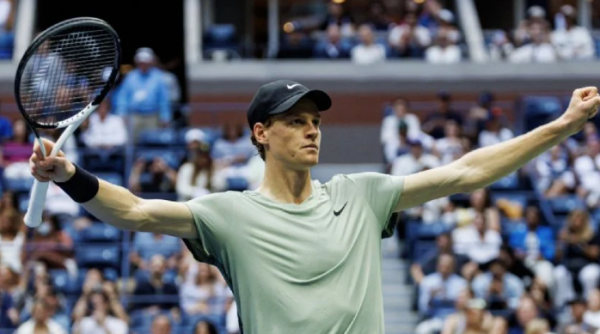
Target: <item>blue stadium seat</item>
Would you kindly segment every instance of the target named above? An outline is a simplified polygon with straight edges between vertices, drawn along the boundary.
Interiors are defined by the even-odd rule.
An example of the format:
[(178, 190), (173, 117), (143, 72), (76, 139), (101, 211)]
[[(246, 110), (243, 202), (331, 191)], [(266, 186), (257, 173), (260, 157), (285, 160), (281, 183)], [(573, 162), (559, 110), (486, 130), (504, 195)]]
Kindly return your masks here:
[(243, 191), (248, 189), (249, 185), (248, 181), (246, 178), (240, 177), (230, 177), (226, 179), (227, 185), (227, 190), (234, 191)]
[(107, 243), (120, 241), (121, 237), (121, 231), (114, 227), (110, 225), (102, 223), (94, 223), (89, 227), (81, 231), (81, 242), (103, 242)]
[(34, 178), (18, 179), (14, 179), (4, 178), (4, 186), (5, 184), (7, 190), (9, 190), (13, 192), (29, 192), (33, 185)]
[(104, 268), (103, 273), (104, 278), (109, 281), (114, 282), (119, 278), (119, 274), (117, 270), (113, 268)]
[(234, 24), (214, 24), (208, 28), (204, 35), (203, 45), (206, 49), (235, 48), (237, 47), (236, 41), (237, 37), (236, 28)]
[(450, 228), (446, 224), (439, 222), (441, 223), (424, 224), (420, 224), (417, 235), (418, 240), (432, 240), (442, 233), (449, 232)]
[(181, 138), (176, 130), (170, 129), (157, 129), (153, 130), (146, 130), (141, 133), (138, 138), (137, 144), (144, 146), (162, 146), (181, 145), (185, 145), (185, 142), (183, 138)]
[(521, 106), (525, 119), (525, 131), (528, 131), (538, 127), (552, 120), (562, 113), (562, 104), (560, 98), (553, 96), (527, 96), (522, 99)]
[(120, 261), (120, 255), (119, 257), (120, 250), (118, 244), (88, 244), (88, 245), (76, 247), (76, 258), (78, 265), (85, 268), (96, 267), (104, 268), (109, 267), (118, 268)]
[(122, 175), (118, 173), (108, 172), (98, 172), (94, 174), (99, 178), (116, 185), (123, 186), (124, 184)]
[(518, 189), (520, 185), (519, 182), (519, 178), (517, 173), (515, 172), (497, 181), (488, 187), (492, 190), (514, 190)]
[(596, 36), (594, 37), (595, 49), (596, 57), (599, 58), (600, 58), (600, 36)]
[(431, 249), (435, 249), (437, 247), (435, 241), (419, 241), (414, 244), (412, 251), (411, 258), (413, 262), (419, 260), (424, 254), (428, 253)]
[(554, 198), (547, 199), (548, 203), (549, 203), (552, 210), (555, 214), (566, 214), (574, 210), (579, 209), (585, 209), (586, 207), (585, 203), (575, 195), (565, 195), (567, 196), (562, 196)]

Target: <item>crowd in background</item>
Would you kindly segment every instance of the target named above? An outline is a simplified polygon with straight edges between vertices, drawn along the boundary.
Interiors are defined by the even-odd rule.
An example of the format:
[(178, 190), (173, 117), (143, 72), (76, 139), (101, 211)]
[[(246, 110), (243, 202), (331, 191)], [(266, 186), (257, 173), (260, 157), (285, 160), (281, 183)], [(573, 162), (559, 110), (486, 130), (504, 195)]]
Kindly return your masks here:
[[(369, 64), (394, 59), (422, 59), (430, 63), (441, 64), (457, 63), (469, 59), (468, 48), (456, 14), (448, 8), (444, 8), (438, 0), (405, 1), (401, 17), (391, 16), (382, 1), (370, 1), (366, 16), (356, 8), (354, 12), (349, 11), (343, 2), (329, 1), (327, 15), (288, 22), (284, 27), (284, 37), (276, 57), (287, 58), (348, 59), (359, 64)], [(494, 30), (485, 31), (485, 42), (490, 60), (515, 63), (548, 62), (582, 60), (588, 60), (596, 57), (596, 47), (590, 31), (577, 24), (577, 8), (567, 4), (562, 6), (549, 22), (546, 10), (539, 6), (531, 6), (526, 12), (526, 17), (514, 31)]]
[[(582, 132), (538, 157), (513, 176), (526, 185), (517, 189), (531, 191), (545, 199), (573, 200), (581, 204), (567, 209), (569, 213), (552, 225), (552, 220), (537, 201), (517, 201), (502, 196), (503, 192), (492, 187), (478, 190), (463, 198), (454, 196), (441, 198), (401, 213), (399, 233), (406, 246), (403, 256), (411, 261), (410, 278), (416, 289), (414, 307), (422, 319), (415, 332), (420, 334), (447, 333), (511, 334), (515, 333), (595, 333), (600, 330), (600, 233), (596, 213), (600, 203), (597, 189), (600, 166), (600, 135), (596, 123), (589, 121)], [(501, 109), (494, 106), (494, 96), (483, 91), (478, 102), (468, 110), (453, 110), (450, 94), (440, 92), (437, 109), (423, 119), (412, 113), (408, 99), (400, 98), (392, 103), (381, 127), (381, 143), (390, 173), (394, 175), (407, 175), (451, 163), (474, 149), (506, 141), (515, 136)], [(416, 225), (417, 229), (428, 226), (438, 227), (434, 243), (420, 253), (414, 253), (416, 244), (410, 243), (405, 228)]]

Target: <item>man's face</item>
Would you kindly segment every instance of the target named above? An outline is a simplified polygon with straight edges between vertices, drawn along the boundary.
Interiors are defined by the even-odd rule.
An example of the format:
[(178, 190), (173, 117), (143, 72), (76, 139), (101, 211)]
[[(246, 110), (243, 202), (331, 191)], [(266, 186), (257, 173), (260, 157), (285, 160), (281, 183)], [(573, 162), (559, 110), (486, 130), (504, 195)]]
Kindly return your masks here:
[(164, 317), (159, 317), (154, 320), (154, 321), (152, 325), (151, 332), (153, 334), (170, 334), (171, 332), (171, 327), (168, 318)]
[(150, 62), (140, 62), (136, 63), (137, 67), (142, 73), (146, 73), (151, 67), (152, 66)]
[(445, 277), (449, 276), (453, 273), (454, 269), (454, 261), (452, 257), (446, 254), (439, 257), (438, 263), (437, 270), (441, 275)]
[(263, 129), (264, 133), (256, 137), (261, 137), (261, 143), (265, 145), (267, 153), (267, 161), (273, 159), (284, 165), (294, 170), (303, 171), (308, 169), (318, 163), (320, 144), (321, 140), (320, 123), (320, 116), (316, 106), (312, 101), (305, 100), (301, 100), (287, 112), (273, 117), (273, 121), (271, 126)]

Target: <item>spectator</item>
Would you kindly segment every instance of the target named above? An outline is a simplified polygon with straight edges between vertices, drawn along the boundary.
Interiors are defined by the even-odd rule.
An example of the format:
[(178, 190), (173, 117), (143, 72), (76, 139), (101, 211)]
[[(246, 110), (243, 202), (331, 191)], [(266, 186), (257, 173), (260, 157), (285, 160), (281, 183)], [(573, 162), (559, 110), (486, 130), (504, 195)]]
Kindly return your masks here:
[(590, 208), (594, 208), (598, 206), (600, 202), (600, 191), (597, 186), (600, 182), (600, 173), (599, 169), (600, 165), (600, 139), (596, 138), (587, 141), (582, 153), (575, 159), (573, 169), (579, 181), (579, 185), (577, 189), (578, 195), (583, 199)]
[(216, 328), (214, 324), (206, 320), (200, 320), (195, 324), (193, 334), (218, 334), (217, 328)]
[(492, 202), (490, 195), (490, 191), (486, 188), (481, 188), (471, 193), (469, 197), (469, 207), (465, 209), (457, 209), (456, 212), (458, 225), (462, 227), (471, 224), (478, 213), (482, 214), (485, 218), (489, 229), (496, 231), (501, 231), (500, 213), (499, 209)]
[(113, 303), (104, 291), (94, 291), (89, 296), (91, 307), (88, 315), (75, 322), (73, 330), (75, 334), (128, 334), (128, 326), (126, 322), (116, 317), (113, 313), (111, 306)]
[[(35, 313), (35, 305), (36, 301), (42, 301), (48, 305), (51, 311), (49, 315), (50, 319), (64, 329), (68, 329), (70, 326), (70, 316), (67, 312), (67, 303), (65, 299), (58, 296), (52, 285), (47, 278), (39, 277), (34, 284), (34, 294), (32, 295), (25, 296), (24, 303), (17, 302), (17, 305), (24, 305), (21, 308), (21, 319), (26, 319)], [(27, 274), (23, 277), (27, 280)]]
[(280, 47), (277, 51), (276, 58), (281, 59), (308, 59), (312, 58), (313, 54), (314, 47), (312, 39), (308, 38), (307, 34), (301, 30), (296, 29), (289, 32), (285, 35)]
[(520, 23), (519, 26), (515, 32), (515, 43), (517, 47), (527, 44), (531, 42), (531, 25), (540, 25), (543, 29), (548, 29), (550, 24), (546, 19), (546, 11), (542, 7), (538, 6), (531, 6), (527, 12), (528, 18)]
[(137, 138), (139, 133), (143, 129), (155, 129), (162, 125), (165, 126), (170, 122), (172, 117), (169, 99), (169, 88), (164, 80), (164, 76), (161, 70), (155, 66), (155, 55), (152, 49), (146, 47), (137, 49), (134, 59), (137, 67), (128, 73), (122, 82), (116, 102), (116, 107), (115, 114), (122, 116), (129, 116), (132, 123), (133, 134), (133, 138)]
[(600, 276), (600, 266), (597, 259), (600, 255), (600, 231), (595, 233), (590, 223), (590, 218), (587, 212), (582, 210), (575, 210), (570, 213), (565, 228), (560, 232), (556, 255), (557, 261), (560, 265), (555, 270), (555, 278), (556, 282), (560, 282), (556, 288), (555, 301), (557, 306), (561, 306), (567, 301), (582, 293), (586, 297), (597, 286)]
[(435, 144), (434, 149), (435, 153), (440, 160), (442, 165), (448, 164), (463, 156), (465, 153), (463, 150), (463, 144), (461, 138), (461, 129), (458, 124), (454, 121), (451, 120), (446, 123), (445, 128), (445, 137), (438, 139)]
[(596, 288), (588, 295), (588, 300), (587, 309), (583, 315), (583, 319), (584, 323), (591, 327), (595, 328), (600, 329), (600, 289)]
[(386, 162), (390, 164), (398, 157), (408, 153), (410, 151), (410, 147), (409, 142), (411, 141), (408, 134), (409, 130), (409, 126), (404, 120), (400, 120), (398, 124), (396, 137), (390, 140), (383, 144), (384, 157)]
[(498, 324), (496, 329), (498, 333), (519, 334), (526, 334), (525, 330), (528, 325), (533, 321), (541, 318), (540, 313), (536, 306), (535, 302), (530, 296), (525, 296), (520, 299), (517, 309), (506, 318), (502, 317), (498, 317)]
[(508, 128), (503, 126), (500, 121), (499, 116), (495, 115), (491, 115), (488, 119), (485, 125), (485, 129), (479, 134), (478, 145), (481, 147), (489, 146), (512, 139), (514, 136), (513, 132)]
[(570, 306), (571, 314), (571, 319), (567, 322), (563, 323), (560, 327), (558, 331), (559, 333), (570, 334), (578, 334), (582, 333), (589, 334), (595, 333), (598, 328), (591, 326), (584, 321), (584, 315), (586, 312), (586, 301), (581, 298), (577, 298), (569, 301), (568, 305)]
[(22, 257), (25, 241), (25, 233), (20, 229), (22, 225), (22, 217), (13, 207), (4, 207), (0, 212), (0, 263), (8, 266), (17, 270), (22, 270)]
[(315, 46), (313, 53), (313, 58), (328, 59), (346, 59), (350, 57), (350, 52), (352, 45), (346, 39), (342, 38), (340, 29), (338, 25), (332, 24), (327, 27), (325, 40), (318, 42)]
[(436, 237), (436, 247), (431, 249), (426, 253), (416, 262), (412, 264), (410, 269), (411, 275), (415, 283), (419, 285), (427, 275), (433, 274), (435, 272), (439, 262), (440, 257), (444, 254), (449, 254), (453, 256), (455, 260), (455, 273), (460, 276), (461, 268), (468, 262), (468, 258), (462, 255), (454, 253), (452, 246), (452, 241), (450, 233), (442, 233)]
[(25, 297), (25, 286), (27, 282), (21, 280), (21, 268), (15, 267), (13, 263), (9, 261), (9, 263), (0, 265), (0, 289), (8, 293), (12, 299), (14, 304), (17, 305), (17, 309), (22, 304)]
[(374, 29), (376, 31), (387, 32), (389, 29), (391, 24), (391, 20), (388, 15), (388, 11), (384, 3), (381, 1), (375, 0), (377, 1), (370, 1), (368, 5), (366, 23), (370, 24)]
[(398, 132), (400, 121), (404, 122), (408, 131), (407, 135), (413, 139), (418, 139), (421, 135), (421, 127), (419, 118), (415, 114), (410, 111), (408, 99), (403, 98), (398, 98), (393, 101), (392, 106), (393, 113), (387, 116), (383, 120), (381, 130), (381, 142), (384, 146), (397, 140), (398, 138)]
[(408, 144), (410, 148), (409, 153), (398, 157), (393, 160), (391, 170), (391, 175), (407, 175), (436, 167), (440, 165), (439, 159), (433, 155), (424, 152), (422, 143), (417, 140), (410, 140)]
[(28, 249), (27, 256), (28, 260), (43, 263), (49, 269), (66, 269), (73, 278), (77, 277), (77, 266), (74, 257), (74, 246), (72, 238), (60, 228), (60, 223), (57, 216), (44, 214), (42, 224), (35, 230)]
[(484, 130), (486, 121), (488, 120), (490, 114), (494, 112), (493, 108), (494, 96), (490, 91), (484, 91), (480, 93), (477, 104), (469, 109), (467, 118), (463, 127), (463, 133), (474, 143), (476, 143), (480, 132)]
[(508, 272), (503, 262), (499, 260), (493, 260), (489, 265), (489, 272), (483, 273), (474, 278), (472, 285), (476, 298), (484, 298), (490, 304), (492, 308), (499, 309), (506, 309), (504, 308), (516, 309), (520, 299), (524, 292), (524, 286), (522, 281), (516, 276)]
[(489, 51), (490, 59), (496, 61), (507, 61), (514, 50), (514, 45), (508, 37), (506, 32), (502, 30), (497, 30), (499, 31), (495, 31), (491, 38), (491, 42), (488, 47)]
[(172, 328), (170, 319), (167, 316), (163, 315), (159, 315), (152, 320), (151, 330), (151, 334), (171, 334), (172, 332)]
[(15, 307), (13, 299), (7, 291), (0, 289), (0, 328), (8, 329), (12, 329), (16, 328), (19, 322), (19, 313)]
[(466, 255), (471, 261), (480, 265), (486, 264), (499, 257), (502, 239), (498, 231), (489, 228), (487, 220), (482, 213), (477, 212), (472, 223), (467, 226), (455, 229), (452, 233), (452, 237), (454, 244), (454, 251), (458, 254)]
[(443, 9), (441, 5), (438, 0), (429, 0), (424, 2), (423, 9), (419, 17), (418, 21), (421, 26), (425, 27), (431, 31), (435, 31), (439, 26), (439, 22), (438, 17), (441, 10)]
[(360, 43), (351, 49), (351, 59), (356, 64), (364, 64), (362, 65), (384, 62), (386, 59), (386, 48), (381, 44), (376, 42), (374, 36), (372, 26), (364, 24), (359, 27), (358, 32)]
[(442, 91), (438, 93), (438, 103), (437, 110), (433, 111), (425, 120), (422, 126), (422, 130), (434, 138), (439, 139), (444, 137), (444, 130), (445, 125), (448, 120), (454, 120), (461, 128), (463, 124), (463, 116), (451, 108), (451, 96), (448, 92)]
[(223, 137), (216, 140), (212, 151), (212, 156), (219, 169), (232, 166), (244, 166), (255, 153), (255, 149), (248, 135), (244, 133), (244, 126), (240, 123), (226, 123), (223, 127)]
[(549, 287), (553, 287), (553, 272), (554, 268), (552, 264), (554, 260), (555, 251), (554, 236), (552, 229), (547, 226), (541, 226), (539, 208), (530, 205), (526, 210), (526, 226), (517, 229), (513, 229), (509, 237), (509, 245), (514, 248), (517, 258), (524, 261), (525, 266), (534, 272), (537, 279), (541, 280)]
[(442, 9), (438, 12), (437, 19), (439, 26), (437, 30), (438, 35), (440, 30), (445, 30), (447, 37), (451, 44), (458, 44), (461, 38), (461, 35), (458, 29), (454, 26), (455, 22), (455, 16), (450, 10), (446, 9)]
[(532, 283), (536, 277), (534, 272), (524, 265), (523, 261), (521, 259), (517, 258), (514, 251), (510, 246), (503, 244), (500, 250), (500, 254), (498, 259), (502, 262), (507, 272), (512, 274), (518, 278), (522, 281), (525, 287), (530, 287)]
[(31, 178), (31, 174), (29, 170), (29, 164), (28, 160), (33, 149), (33, 144), (29, 139), (29, 135), (25, 121), (22, 119), (18, 119), (13, 122), (13, 134), (12, 138), (4, 143), (2, 150), (3, 161), (4, 169), (3, 174), (6, 179), (27, 179)]
[(193, 316), (215, 317), (220, 319), (225, 310), (224, 303), (228, 296), (227, 287), (219, 278), (216, 268), (204, 263), (195, 263), (190, 267), (180, 288), (180, 301), (182, 310), (188, 315)]
[(537, 183), (538, 190), (545, 195), (543, 197), (550, 198), (565, 195), (572, 192), (575, 188), (576, 183), (575, 176), (570, 166), (568, 153), (562, 145), (556, 145), (550, 149), (550, 151), (536, 159), (536, 171), (540, 178)]
[(177, 307), (177, 302), (173, 302), (168, 300), (161, 302), (161, 298), (164, 296), (178, 296), (178, 289), (174, 280), (174, 276), (167, 275), (167, 270), (165, 256), (158, 254), (156, 254), (151, 257), (149, 270), (138, 273), (134, 295), (145, 296), (156, 296), (155, 303), (144, 309), (147, 313), (156, 315), (160, 311), (167, 311)]
[(462, 57), (460, 48), (452, 41), (451, 37), (453, 31), (446, 28), (440, 28), (437, 33), (434, 39), (435, 43), (425, 51), (425, 60), (430, 63), (435, 64), (452, 64), (459, 63)]
[[(183, 164), (179, 169), (177, 173), (177, 179), (176, 190), (180, 201), (185, 201), (217, 191), (225, 190), (224, 182), (215, 171), (208, 143), (204, 141), (203, 136), (200, 131), (198, 134), (199, 144), (193, 151), (189, 152), (190, 157), (188, 161)], [(197, 140), (192, 138), (193, 133), (191, 132), (198, 129), (188, 131), (186, 135), (186, 140)]]
[(57, 322), (50, 318), (54, 311), (53, 307), (43, 299), (38, 299), (33, 306), (32, 319), (24, 323), (17, 329), (16, 334), (67, 334), (64, 328)]
[(320, 30), (326, 30), (331, 24), (337, 25), (340, 29), (342, 36), (350, 36), (354, 34), (354, 22), (352, 18), (346, 12), (346, 10), (343, 4), (332, 0), (333, 1), (329, 1), (327, 14), (325, 18), (321, 23)]
[(525, 334), (547, 334), (551, 332), (550, 330), (550, 326), (548, 321), (544, 319), (534, 319), (534, 320), (530, 322), (526, 325)]
[(3, 143), (13, 137), (13, 127), (11, 121), (7, 118), (3, 116), (0, 116), (0, 143)]
[(175, 186), (177, 178), (177, 171), (167, 164), (162, 157), (154, 157), (152, 160), (148, 161), (141, 156), (135, 163), (130, 174), (129, 183), (129, 187), (133, 193), (148, 192), (146, 193), (159, 192), (169, 193), (175, 191)]
[(429, 29), (417, 24), (417, 18), (415, 12), (409, 12), (405, 15), (403, 23), (392, 28), (388, 38), (388, 42), (397, 55), (401, 58), (423, 58), (425, 49), (427, 49), (431, 44), (432, 40)]
[(99, 106), (96, 112), (91, 115), (88, 119), (89, 123), (86, 130), (81, 135), (82, 140), (87, 147), (96, 148), (106, 150), (125, 145), (127, 141), (127, 131), (124, 120), (121, 116), (115, 115), (110, 113), (110, 101), (105, 99)]
[(565, 24), (565, 28), (560, 28), (552, 32), (551, 37), (552, 44), (554, 45), (560, 58), (564, 60), (591, 60), (595, 55), (594, 42), (590, 33), (586, 28), (576, 25), (577, 13), (574, 7), (569, 5), (563, 5), (560, 9), (560, 13), (564, 18)]
[(436, 272), (426, 276), (422, 281), (419, 287), (419, 312), (424, 315), (428, 313), (430, 305), (433, 301), (453, 301), (457, 299), (461, 291), (467, 286), (467, 282), (461, 277), (455, 274), (455, 261), (453, 256), (449, 254), (442, 254), (439, 258)]
[(164, 256), (167, 261), (167, 268), (172, 269), (177, 267), (177, 264), (182, 255), (182, 249), (181, 240), (175, 237), (156, 233), (136, 232), (133, 241), (133, 249), (130, 255), (130, 262), (140, 269), (150, 269), (149, 265), (152, 257), (157, 254)]
[(558, 56), (554, 47), (550, 42), (550, 37), (546, 27), (539, 23), (531, 23), (529, 29), (529, 34), (531, 38), (531, 43), (521, 46), (512, 52), (509, 58), (510, 62), (515, 63), (553, 63), (558, 60)]

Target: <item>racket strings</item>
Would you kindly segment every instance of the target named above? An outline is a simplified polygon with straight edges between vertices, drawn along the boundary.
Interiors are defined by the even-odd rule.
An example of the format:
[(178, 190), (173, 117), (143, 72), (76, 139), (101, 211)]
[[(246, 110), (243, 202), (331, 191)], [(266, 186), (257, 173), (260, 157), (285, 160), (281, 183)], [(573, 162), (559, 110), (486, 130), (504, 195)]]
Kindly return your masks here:
[(21, 102), (25, 111), (31, 119), (37, 123), (51, 125), (67, 119), (80, 112), (85, 105), (89, 103), (105, 89), (108, 76), (107, 70), (113, 69), (117, 55), (116, 41), (111, 33), (101, 28), (91, 27), (84, 29), (80, 25), (72, 30), (67, 29), (59, 34), (52, 35), (39, 46), (26, 65), (20, 84)]

